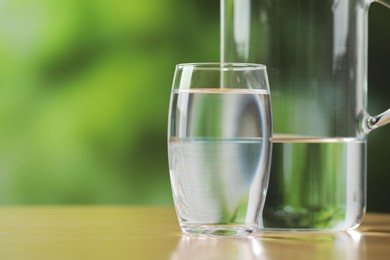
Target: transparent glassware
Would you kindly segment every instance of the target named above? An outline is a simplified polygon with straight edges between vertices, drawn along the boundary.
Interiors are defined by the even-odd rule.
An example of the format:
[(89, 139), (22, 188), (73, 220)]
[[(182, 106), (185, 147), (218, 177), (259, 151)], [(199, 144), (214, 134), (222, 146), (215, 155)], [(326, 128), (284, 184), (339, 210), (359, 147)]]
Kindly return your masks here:
[(263, 205), (268, 184), (272, 138), (271, 104), (266, 67), (262, 65), (230, 63), (195, 63), (176, 65), (170, 101), (168, 129), (168, 148), (170, 176), (174, 202), (181, 229), (185, 234), (212, 235), (228, 236), (233, 235), (248, 235), (256, 230)]
[[(272, 93), (273, 126), (274, 124), (272, 164), (269, 188), (260, 229), (317, 231), (330, 230), (345, 230), (357, 227), (363, 218), (366, 207), (366, 137), (371, 130), (390, 122), (390, 110), (376, 116), (370, 116), (367, 111), (367, 17), (369, 7), (372, 1), (364, 0), (247, 0), (243, 1), (221, 0), (221, 60), (227, 62), (255, 62), (267, 64)], [(378, 0), (382, 4), (390, 8), (390, 0)]]

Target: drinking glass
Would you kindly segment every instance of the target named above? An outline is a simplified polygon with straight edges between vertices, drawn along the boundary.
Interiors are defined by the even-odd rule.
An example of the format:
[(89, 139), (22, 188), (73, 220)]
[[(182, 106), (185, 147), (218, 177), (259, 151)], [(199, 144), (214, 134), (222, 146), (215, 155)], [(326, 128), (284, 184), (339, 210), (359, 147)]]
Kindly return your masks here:
[(270, 94), (267, 74), (265, 65), (230, 63), (194, 63), (176, 65), (170, 101), (168, 132), (168, 147), (170, 176), (174, 202), (180, 226), (184, 234), (213, 235), (229, 236), (250, 234), (256, 230), (263, 205), (268, 184), (270, 165), (272, 127)]

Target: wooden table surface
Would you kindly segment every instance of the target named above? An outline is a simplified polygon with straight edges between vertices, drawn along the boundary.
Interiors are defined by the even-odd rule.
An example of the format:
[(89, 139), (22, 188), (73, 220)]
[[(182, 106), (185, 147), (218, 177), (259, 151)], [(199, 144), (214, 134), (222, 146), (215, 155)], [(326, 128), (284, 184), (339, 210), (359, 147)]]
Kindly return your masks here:
[(289, 233), (259, 232), (249, 238), (210, 238), (194, 237), (182, 235), (179, 229), (174, 209), (170, 207), (96, 206), (81, 206), (71, 207), (67, 206), (35, 207), (0, 207), (0, 259), (5, 260), (12, 259), (69, 259), (73, 260), (82, 259), (194, 259), (337, 259), (390, 259), (390, 214), (367, 214), (361, 227), (355, 231), (331, 233)]

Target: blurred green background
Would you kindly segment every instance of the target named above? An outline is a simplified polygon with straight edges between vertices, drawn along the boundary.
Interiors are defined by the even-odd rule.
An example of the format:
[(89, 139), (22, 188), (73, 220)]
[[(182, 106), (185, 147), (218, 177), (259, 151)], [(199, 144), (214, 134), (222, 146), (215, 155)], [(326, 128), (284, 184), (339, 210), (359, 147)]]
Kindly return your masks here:
[[(166, 140), (167, 116), (170, 90), (175, 64), (183, 62), (214, 61), (219, 60), (219, 1), (195, 0), (182, 1), (178, 0), (109, 1), (99, 0), (0, 0), (0, 204), (143, 204), (172, 205), (167, 158)], [(380, 5), (373, 5), (370, 10), (369, 37), (369, 111), (374, 114), (383, 111), (389, 106), (390, 38), (389, 28), (390, 12)], [(386, 161), (390, 153), (390, 128), (386, 126), (373, 132), (369, 137), (368, 158), (368, 210), (390, 212), (390, 204), (384, 198), (390, 197), (390, 166)]]

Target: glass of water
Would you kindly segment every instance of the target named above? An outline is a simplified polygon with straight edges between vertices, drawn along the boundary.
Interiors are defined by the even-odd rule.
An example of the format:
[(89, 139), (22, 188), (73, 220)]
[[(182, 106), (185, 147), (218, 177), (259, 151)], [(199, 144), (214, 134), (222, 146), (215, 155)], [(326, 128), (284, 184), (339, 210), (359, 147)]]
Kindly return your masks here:
[(225, 63), (194, 63), (177, 65), (174, 78), (170, 101), (168, 132), (168, 147), (171, 184), (175, 206), (181, 228), (184, 234), (215, 235), (226, 236), (233, 235), (246, 235), (255, 231), (259, 223), (268, 184), (270, 166), (272, 130), (270, 94), (266, 66), (257, 64)]

